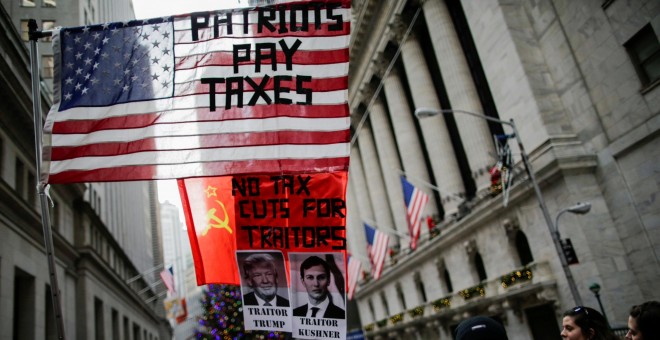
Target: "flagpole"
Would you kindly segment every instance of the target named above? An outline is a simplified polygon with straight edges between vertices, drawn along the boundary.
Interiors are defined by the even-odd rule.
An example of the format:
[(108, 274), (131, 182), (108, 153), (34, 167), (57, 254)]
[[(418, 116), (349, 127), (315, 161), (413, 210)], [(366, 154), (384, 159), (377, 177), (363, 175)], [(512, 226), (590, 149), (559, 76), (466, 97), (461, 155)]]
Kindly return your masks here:
[(390, 228), (377, 226), (374, 221), (364, 221), (371, 227), (376, 230), (380, 230), (381, 231), (389, 234), (393, 236), (409, 239), (411, 238), (409, 235)]
[(60, 295), (60, 291), (57, 277), (49, 212), (48, 201), (48, 196), (46, 192), (47, 184), (41, 181), (41, 168), (42, 164), (41, 160), (42, 140), (41, 138), (42, 130), (41, 98), (37, 40), (47, 34), (37, 31), (37, 27), (36, 20), (30, 19), (28, 23), (29, 32), (32, 90), (35, 142), (35, 159), (36, 171), (40, 179), (36, 189), (40, 199), (43, 232), (49, 271), (52, 300), (55, 316), (58, 339), (65, 339), (64, 325)]

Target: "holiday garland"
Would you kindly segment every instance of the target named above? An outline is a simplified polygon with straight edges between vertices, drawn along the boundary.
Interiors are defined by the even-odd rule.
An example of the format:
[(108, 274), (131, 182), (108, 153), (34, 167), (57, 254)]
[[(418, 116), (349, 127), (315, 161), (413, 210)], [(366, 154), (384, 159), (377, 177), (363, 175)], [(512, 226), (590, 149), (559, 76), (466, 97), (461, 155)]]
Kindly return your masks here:
[(448, 297), (441, 298), (434, 301), (432, 303), (434, 311), (437, 312), (441, 310), (443, 308), (447, 308), (451, 307), (451, 296), (446, 296)]
[(399, 313), (389, 318), (390, 323), (393, 325), (403, 320), (403, 313)]
[(503, 288), (507, 288), (517, 283), (531, 280), (533, 276), (532, 270), (526, 267), (519, 270), (517, 270), (505, 275), (501, 276), (501, 284)]
[(466, 300), (468, 300), (477, 296), (485, 296), (485, 289), (483, 285), (479, 283), (479, 285), (462, 290), (458, 294)]
[(409, 315), (414, 318), (419, 316), (423, 316), (424, 312), (424, 306), (420, 306), (408, 311)]

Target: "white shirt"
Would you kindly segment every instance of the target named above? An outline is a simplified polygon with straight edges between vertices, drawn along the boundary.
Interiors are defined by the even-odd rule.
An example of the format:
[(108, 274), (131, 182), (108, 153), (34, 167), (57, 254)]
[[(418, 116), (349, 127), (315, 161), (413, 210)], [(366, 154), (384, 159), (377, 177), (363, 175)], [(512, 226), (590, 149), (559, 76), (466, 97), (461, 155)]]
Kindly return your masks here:
[(308, 304), (308, 308), (306, 316), (311, 319), (313, 313), (312, 308), (320, 308), (317, 312), (315, 317), (318, 318), (323, 318), (323, 316), (330, 302), (328, 298), (328, 296), (326, 296), (326, 298), (319, 304), (315, 306), (310, 303)]
[(256, 293), (255, 296), (257, 300), (259, 306), (265, 306), (265, 305), (266, 302), (270, 303), (270, 306), (276, 306), (276, 297), (268, 301), (261, 299)]

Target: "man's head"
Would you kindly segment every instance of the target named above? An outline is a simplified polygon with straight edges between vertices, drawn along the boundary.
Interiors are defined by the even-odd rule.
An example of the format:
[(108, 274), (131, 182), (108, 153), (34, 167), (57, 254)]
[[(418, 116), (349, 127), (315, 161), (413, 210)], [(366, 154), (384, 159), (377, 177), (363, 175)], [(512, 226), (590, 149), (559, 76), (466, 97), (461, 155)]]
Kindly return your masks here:
[(307, 291), (312, 304), (316, 304), (324, 300), (328, 293), (328, 287), (330, 283), (330, 269), (328, 265), (324, 260), (317, 256), (311, 256), (304, 260), (301, 265), (300, 270), (301, 280)]
[(277, 284), (277, 271), (274, 264), (275, 260), (270, 254), (252, 254), (245, 259), (243, 263), (244, 273), (244, 277), (249, 286), (253, 289), (256, 295), (262, 299), (268, 301), (272, 299), (276, 296), (278, 287)]
[(493, 319), (485, 316), (476, 316), (460, 322), (456, 330), (456, 340), (508, 340), (506, 332), (503, 326)]

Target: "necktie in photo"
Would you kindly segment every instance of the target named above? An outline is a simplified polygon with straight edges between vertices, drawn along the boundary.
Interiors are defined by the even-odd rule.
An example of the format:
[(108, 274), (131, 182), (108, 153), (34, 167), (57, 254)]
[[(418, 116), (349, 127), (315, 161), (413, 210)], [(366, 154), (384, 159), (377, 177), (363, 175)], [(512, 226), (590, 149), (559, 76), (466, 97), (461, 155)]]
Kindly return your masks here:
[(265, 306), (271, 306), (273, 305), (269, 302), (265, 302), (264, 305)]
[(316, 315), (320, 308), (316, 307), (312, 307), (311, 309), (312, 313), (311, 317), (316, 317)]

